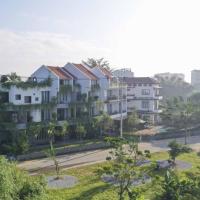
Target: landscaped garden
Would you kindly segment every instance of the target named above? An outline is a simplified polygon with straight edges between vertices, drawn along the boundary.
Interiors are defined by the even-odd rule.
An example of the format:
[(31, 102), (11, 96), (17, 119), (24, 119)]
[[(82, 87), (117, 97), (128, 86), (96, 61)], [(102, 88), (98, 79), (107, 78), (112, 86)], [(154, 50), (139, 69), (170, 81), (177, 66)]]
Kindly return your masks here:
[[(78, 182), (75, 186), (71, 188), (61, 189), (49, 189), (48, 191), (49, 199), (52, 200), (114, 200), (118, 200), (118, 190), (115, 185), (104, 182), (98, 172), (102, 167), (110, 166), (110, 161), (106, 161), (101, 164), (97, 164), (62, 171), (61, 174), (69, 175), (74, 176), (78, 178)], [(163, 188), (163, 184), (164, 178), (166, 174), (167, 169), (162, 169), (158, 170), (153, 165), (146, 165), (139, 167), (137, 167), (137, 171), (148, 171), (151, 178), (151, 181), (145, 184), (141, 184), (141, 185), (137, 187), (133, 186), (141, 195), (140, 199), (150, 200), (159, 199), (158, 197), (164, 192)], [(188, 180), (192, 177), (197, 177), (199, 174), (200, 158), (195, 151), (190, 153), (185, 153), (179, 156), (175, 159), (191, 164), (187, 169), (181, 169), (181, 166), (176, 169), (175, 170), (179, 178)], [(151, 161), (164, 160), (168, 160), (169, 156), (167, 152), (160, 153), (153, 153), (150, 159)], [(185, 198), (186, 199), (198, 199), (199, 195), (196, 198), (194, 194), (193, 196)], [(48, 172), (46, 175), (52, 174), (54, 172)], [(181, 198), (179, 199), (185, 199)]]

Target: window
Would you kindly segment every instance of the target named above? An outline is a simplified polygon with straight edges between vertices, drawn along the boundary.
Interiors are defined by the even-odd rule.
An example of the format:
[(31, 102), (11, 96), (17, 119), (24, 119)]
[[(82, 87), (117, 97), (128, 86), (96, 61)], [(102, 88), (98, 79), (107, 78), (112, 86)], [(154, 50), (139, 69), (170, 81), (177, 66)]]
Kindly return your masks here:
[(35, 101), (39, 101), (39, 98), (37, 97), (35, 97)]
[(65, 120), (65, 109), (59, 108), (57, 110), (57, 119), (58, 121), (62, 121)]
[(8, 103), (9, 101), (9, 93), (7, 92), (0, 92), (0, 103)]
[(41, 110), (41, 121), (46, 121), (50, 120), (50, 110), (48, 109), (44, 109), (46, 110)]
[(142, 86), (141, 82), (140, 84), (139, 82), (138, 86)]
[(150, 90), (148, 89), (142, 89), (142, 95), (149, 95), (150, 94)]
[(24, 99), (24, 103), (31, 103), (31, 96), (25, 96)]
[(42, 99), (42, 103), (49, 103), (50, 99), (50, 91), (42, 91), (41, 93)]
[(15, 100), (21, 100), (21, 95), (20, 94), (16, 94), (15, 96)]
[(112, 114), (112, 104), (108, 104), (108, 113), (111, 114)]
[(64, 85), (64, 80), (60, 79), (60, 85)]
[(143, 102), (142, 100), (142, 108), (147, 109), (149, 109), (149, 101), (144, 100)]

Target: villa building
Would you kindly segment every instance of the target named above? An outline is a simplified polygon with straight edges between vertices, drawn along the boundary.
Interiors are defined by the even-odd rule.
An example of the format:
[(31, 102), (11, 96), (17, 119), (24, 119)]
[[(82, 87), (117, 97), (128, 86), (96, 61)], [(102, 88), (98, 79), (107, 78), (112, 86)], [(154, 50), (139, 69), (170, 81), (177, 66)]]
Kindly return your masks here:
[[(130, 70), (130, 73), (126, 76), (128, 77), (119, 77), (119, 78), (121, 82), (122, 83), (127, 85), (127, 112), (130, 113), (134, 111), (135, 110), (137, 111), (140, 118), (153, 124), (161, 122), (160, 121), (159, 113), (160, 114), (161, 113), (161, 109), (159, 107), (159, 103), (162, 98), (159, 94), (159, 90), (160, 88), (159, 84), (155, 79), (148, 77), (133, 77), (132, 74), (133, 74)], [(127, 75), (128, 71), (126, 71)]]

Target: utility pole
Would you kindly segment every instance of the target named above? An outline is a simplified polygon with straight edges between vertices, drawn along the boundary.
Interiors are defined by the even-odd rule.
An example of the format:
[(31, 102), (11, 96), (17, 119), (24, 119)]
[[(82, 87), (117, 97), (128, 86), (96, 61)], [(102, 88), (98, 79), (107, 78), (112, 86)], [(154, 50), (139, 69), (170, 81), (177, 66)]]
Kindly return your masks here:
[(123, 138), (123, 119), (122, 110), (123, 106), (121, 105), (123, 105), (123, 101), (122, 88), (121, 82), (119, 80), (119, 93), (120, 107), (120, 137)]

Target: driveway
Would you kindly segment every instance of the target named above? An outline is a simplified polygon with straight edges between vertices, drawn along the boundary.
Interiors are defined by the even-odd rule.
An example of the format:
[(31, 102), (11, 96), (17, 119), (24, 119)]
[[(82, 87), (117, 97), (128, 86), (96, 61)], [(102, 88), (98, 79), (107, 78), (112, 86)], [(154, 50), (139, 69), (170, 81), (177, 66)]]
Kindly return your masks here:
[[(82, 166), (105, 161), (109, 153), (109, 149), (105, 149), (107, 150), (99, 150), (89, 151), (78, 153), (57, 156), (57, 159), (59, 163), (61, 168), (70, 168), (80, 166)], [(24, 169), (28, 171), (32, 174), (37, 174), (40, 170), (40, 172), (45, 171), (54, 167), (52, 160), (48, 158), (42, 158), (44, 159), (39, 159), (28, 161), (19, 162), (17, 167)], [(139, 143), (139, 149), (142, 150), (148, 149), (151, 153), (156, 152), (166, 151), (169, 150), (167, 146), (169, 142), (173, 140), (174, 139), (167, 139), (163, 140), (159, 140), (143, 143), (145, 142)], [(196, 151), (200, 151), (200, 136), (193, 136), (188, 138), (188, 145)], [(184, 144), (184, 138), (178, 138), (177, 141), (183, 144)]]

